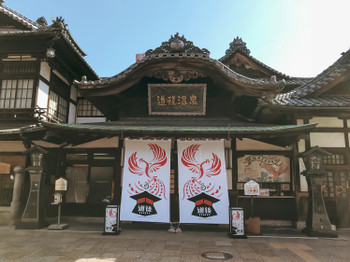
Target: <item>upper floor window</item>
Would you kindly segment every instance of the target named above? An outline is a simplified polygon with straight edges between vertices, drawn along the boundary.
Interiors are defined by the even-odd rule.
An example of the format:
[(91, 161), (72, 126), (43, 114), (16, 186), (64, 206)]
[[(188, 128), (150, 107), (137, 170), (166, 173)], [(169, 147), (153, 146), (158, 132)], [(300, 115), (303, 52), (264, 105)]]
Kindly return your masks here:
[(0, 108), (7, 108), (11, 109), (16, 108), (31, 108), (32, 106), (34, 83), (34, 78), (36, 70), (38, 69), (37, 64), (37, 59), (32, 57), (29, 55), (9, 55), (8, 57), (1, 60), (0, 67), (1, 78), (0, 83)]
[(78, 117), (95, 116), (103, 116), (103, 114), (90, 102), (87, 99), (81, 98), (78, 99), (78, 104), (77, 115)]
[(32, 104), (33, 91), (34, 81), (33, 79), (10, 79), (8, 80), (2, 80), (0, 84), (0, 108), (31, 108)]
[(50, 90), (49, 95), (49, 100), (48, 109), (49, 117), (55, 118), (59, 118), (55, 120), (66, 122), (67, 121), (68, 107), (68, 101), (63, 98), (55, 93), (54, 91)]

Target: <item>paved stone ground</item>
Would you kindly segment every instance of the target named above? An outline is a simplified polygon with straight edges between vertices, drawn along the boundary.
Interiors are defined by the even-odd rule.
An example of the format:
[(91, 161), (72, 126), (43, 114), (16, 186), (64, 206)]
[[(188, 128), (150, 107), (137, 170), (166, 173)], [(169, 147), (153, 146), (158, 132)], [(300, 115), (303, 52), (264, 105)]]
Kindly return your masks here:
[[(232, 255), (232, 258), (225, 261), (242, 261), (246, 262), (261, 261), (275, 262), (280, 261), (305, 261), (312, 262), (323, 261), (327, 262), (334, 261), (350, 261), (350, 230), (341, 230), (339, 239), (324, 239), (312, 238), (299, 234), (289, 234), (285, 232), (278, 232), (266, 234), (259, 236), (248, 236), (248, 239), (231, 239), (227, 237), (226, 231), (221, 229), (215, 230), (215, 227), (211, 227), (206, 230), (192, 230), (188, 227), (183, 229), (183, 233), (168, 233), (166, 229), (161, 228), (155, 229), (145, 229), (147, 223), (136, 227), (124, 227), (120, 235), (101, 235), (101, 231), (96, 230), (88, 231), (89, 227), (72, 227), (63, 231), (50, 231), (46, 229), (34, 230), (16, 230), (12, 227), (0, 227), (0, 262), (8, 261), (29, 262), (57, 261), (61, 262), (70, 261), (80, 262), (149, 261), (165, 262), (182, 261), (221, 261), (202, 257), (201, 254), (205, 252), (225, 252)], [(211, 253), (211, 257), (219, 259), (223, 255)]]

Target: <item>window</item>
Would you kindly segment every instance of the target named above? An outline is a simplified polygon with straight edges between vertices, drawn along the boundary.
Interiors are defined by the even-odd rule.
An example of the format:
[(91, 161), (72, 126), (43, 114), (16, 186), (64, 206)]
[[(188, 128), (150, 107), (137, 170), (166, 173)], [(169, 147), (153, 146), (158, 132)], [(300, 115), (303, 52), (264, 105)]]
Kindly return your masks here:
[(343, 171), (333, 172), (334, 171), (329, 171), (328, 170), (327, 175), (323, 180), (322, 185), (322, 192), (324, 197), (329, 198), (335, 198), (333, 197), (342, 198), (347, 198), (348, 194), (349, 175), (347, 172)]
[(82, 98), (79, 98), (78, 101), (78, 105), (77, 116), (81, 117), (88, 116), (103, 116), (103, 114), (90, 102), (86, 99)]
[(0, 108), (31, 108), (33, 92), (34, 80), (32, 79), (20, 79), (16, 80), (2, 80), (0, 90)]
[(66, 100), (51, 90), (50, 89), (49, 96), (49, 108), (48, 112), (50, 116), (52, 116), (56, 117), (62, 121), (65, 122), (67, 121), (68, 105), (68, 104), (67, 100)]
[(33, 79), (37, 69), (37, 65), (36, 58), (32, 58), (31, 56), (9, 56), (1, 60), (0, 67), (0, 71), (4, 77), (0, 82), (0, 108), (7, 108), (11, 109), (18, 108), (32, 108), (32, 103), (34, 84), (34, 79)]
[(325, 156), (324, 156), (323, 160), (323, 164), (328, 165), (343, 165), (345, 164), (344, 155), (336, 154), (331, 154), (333, 155)]

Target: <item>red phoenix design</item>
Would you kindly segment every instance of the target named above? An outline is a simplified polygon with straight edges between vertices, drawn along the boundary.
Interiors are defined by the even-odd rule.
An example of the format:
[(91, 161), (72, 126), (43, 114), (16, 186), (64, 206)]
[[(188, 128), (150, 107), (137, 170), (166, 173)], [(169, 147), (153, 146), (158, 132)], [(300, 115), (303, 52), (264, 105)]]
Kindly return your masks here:
[(201, 145), (197, 144), (192, 144), (183, 151), (181, 159), (182, 164), (187, 167), (190, 171), (196, 175), (191, 177), (184, 185), (183, 190), (183, 200), (186, 196), (191, 197), (196, 195), (203, 191), (213, 196), (219, 194), (222, 186), (216, 187), (210, 183), (207, 186), (200, 180), (203, 176), (210, 177), (220, 174), (221, 170), (221, 161), (216, 154), (212, 153), (212, 160), (207, 159), (200, 164), (195, 158), (196, 153)]
[(145, 174), (148, 178), (148, 179), (143, 186), (139, 180), (136, 185), (135, 183), (135, 188), (129, 183), (130, 190), (137, 194), (146, 190), (153, 194), (157, 196), (163, 195), (166, 200), (165, 191), (165, 186), (163, 182), (156, 176), (152, 174), (159, 170), (163, 166), (167, 163), (167, 158), (165, 150), (156, 144), (147, 144), (151, 150), (153, 154), (153, 158), (149, 163), (142, 158), (137, 158), (137, 152), (135, 152), (128, 158), (129, 171), (134, 174), (141, 176)]

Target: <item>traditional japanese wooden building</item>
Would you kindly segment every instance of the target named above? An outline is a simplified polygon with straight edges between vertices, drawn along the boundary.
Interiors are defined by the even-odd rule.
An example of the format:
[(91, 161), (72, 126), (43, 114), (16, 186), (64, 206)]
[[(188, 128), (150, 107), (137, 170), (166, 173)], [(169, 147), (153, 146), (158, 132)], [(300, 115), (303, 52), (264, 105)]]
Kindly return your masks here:
[[(178, 179), (177, 140), (224, 140), (226, 168), (230, 206), (241, 206), (248, 212), (250, 208), (250, 199), (242, 193), (244, 183), (252, 179), (258, 182), (264, 194), (256, 198), (256, 213), (264, 220), (284, 221), (301, 227), (306, 218), (308, 192), (305, 180), (300, 173), (304, 168), (296, 155), (316, 144), (334, 154), (324, 159), (328, 173), (324, 181), (323, 192), (331, 222), (339, 226), (349, 226), (349, 176), (350, 146), (349, 142), (350, 96), (348, 91), (350, 72), (350, 52), (343, 53), (341, 58), (319, 75), (313, 78), (289, 77), (269, 67), (251, 56), (246, 44), (238, 37), (234, 39), (223, 57), (217, 60), (210, 57), (209, 51), (196, 45), (177, 33), (157, 48), (146, 51), (144, 57), (119, 74), (99, 79), (83, 58), (83, 54), (68, 33), (63, 21), (59, 19), (50, 26), (41, 26), (2, 5), (0, 9), (1, 19), (7, 22), (17, 19), (15, 32), (0, 31), (0, 38), (6, 39), (7, 49), (1, 49), (1, 68), (5, 68), (11, 55), (19, 52), (22, 39), (30, 39), (32, 48), (25, 51), (35, 62), (38, 70), (33, 73), (33, 98), (25, 109), (32, 119), (28, 123), (20, 122), (14, 110), (2, 105), (9, 99), (6, 95), (8, 76), (2, 70), (0, 92), (0, 114), (7, 113), (13, 117), (1, 123), (0, 143), (11, 145), (22, 143), (29, 148), (36, 144), (48, 151), (42, 198), (48, 215), (53, 215), (54, 211), (50, 206), (55, 178), (66, 177), (69, 185), (63, 205), (63, 212), (67, 215), (103, 215), (103, 199), (109, 198), (112, 203), (120, 204), (121, 198), (125, 139), (171, 139), (171, 221), (178, 221)], [(70, 104), (78, 106), (78, 110), (69, 109), (72, 121), (67, 118), (57, 122), (41, 113), (41, 119), (33, 119), (34, 107), (49, 108), (49, 104), (41, 104), (34, 97), (39, 98), (42, 82), (51, 90), (51, 81), (46, 79), (42, 72), (44, 67), (50, 67), (52, 79), (66, 79), (66, 87), (52, 84), (52, 91), (65, 92)], [(0, 156), (20, 155), (25, 149), (19, 147), (13, 152), (1, 149)], [(56, 55), (49, 59), (46, 51), (50, 48), (56, 49)], [(71, 97), (74, 89), (81, 97), (80, 101)], [(13, 165), (26, 163), (11, 163), (8, 157), (1, 161)], [(15, 79), (21, 79), (22, 75), (14, 71)], [(26, 61), (18, 60), (18, 65), (26, 64)]]

